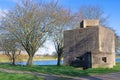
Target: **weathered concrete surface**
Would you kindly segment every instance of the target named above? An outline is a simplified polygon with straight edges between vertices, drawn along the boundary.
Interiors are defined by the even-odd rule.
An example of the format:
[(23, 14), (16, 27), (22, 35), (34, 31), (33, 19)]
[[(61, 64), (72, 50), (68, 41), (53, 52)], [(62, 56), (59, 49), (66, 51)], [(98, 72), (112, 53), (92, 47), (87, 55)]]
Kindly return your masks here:
[(115, 65), (115, 35), (113, 31), (107, 28), (103, 27), (99, 27), (99, 51), (102, 52), (107, 52), (105, 53), (112, 56), (108, 57), (107, 57), (107, 55), (105, 56), (109, 59), (107, 60), (110, 61), (111, 64)]
[(106, 67), (110, 68), (114, 66), (115, 64), (115, 43), (114, 32), (109, 29), (105, 28), (106, 27), (96, 26), (90, 26), (90, 25), (98, 25), (97, 21), (96, 20), (96, 24), (95, 24), (95, 20), (93, 23), (89, 20), (84, 20), (87, 21), (82, 23), (84, 23), (83, 28), (71, 30), (64, 31), (64, 64), (67, 65), (80, 66), (88, 68)]
[[(92, 68), (101, 67), (105, 66), (104, 67), (112, 68), (115, 64), (115, 40), (113, 39), (115, 39), (113, 31), (110, 30), (104, 27), (100, 27), (99, 25), (98, 30), (99, 28), (98, 32), (99, 32), (98, 36), (99, 50), (96, 52), (93, 51), (92, 54)], [(102, 59), (102, 58), (106, 58), (106, 62), (103, 60)]]
[(98, 27), (90, 27), (86, 28), (78, 29), (66, 31), (64, 33), (64, 54), (65, 52), (64, 57), (65, 57), (64, 60), (65, 65), (69, 65), (69, 62), (73, 61), (75, 58), (83, 55), (87, 52), (92, 51), (98, 51), (99, 48), (97, 47), (99, 47), (98, 42)]
[(97, 20), (83, 20), (81, 23), (80, 28), (84, 28), (96, 26), (99, 26), (99, 21)]

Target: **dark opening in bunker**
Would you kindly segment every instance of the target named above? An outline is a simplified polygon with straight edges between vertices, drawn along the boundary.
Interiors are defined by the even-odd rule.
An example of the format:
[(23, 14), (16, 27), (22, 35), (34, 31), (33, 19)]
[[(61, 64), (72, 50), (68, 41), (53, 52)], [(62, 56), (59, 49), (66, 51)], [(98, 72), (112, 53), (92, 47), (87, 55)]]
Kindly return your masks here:
[(82, 68), (86, 69), (91, 67), (91, 52), (86, 52), (85, 54), (75, 57), (73, 61), (72, 61), (70, 65), (76, 67), (84, 67)]
[(102, 61), (105, 62), (107, 62), (107, 58), (106, 57), (102, 57)]

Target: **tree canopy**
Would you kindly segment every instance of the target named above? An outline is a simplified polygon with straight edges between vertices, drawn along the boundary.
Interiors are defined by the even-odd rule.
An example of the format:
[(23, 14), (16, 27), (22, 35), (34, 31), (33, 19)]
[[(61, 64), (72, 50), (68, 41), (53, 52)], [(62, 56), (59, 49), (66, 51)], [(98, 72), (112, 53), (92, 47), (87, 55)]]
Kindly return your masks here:
[(4, 17), (2, 17), (1, 24), (3, 26), (1, 26), (5, 31), (6, 29), (6, 32), (10, 34), (23, 46), (27, 53), (28, 53), (29, 57), (27, 64), (29, 66), (33, 65), (32, 64), (32, 60), (35, 53), (43, 44), (52, 31), (54, 26), (53, 27), (53, 23), (57, 22), (56, 18), (54, 17), (58, 17), (56, 15), (57, 10), (56, 9), (56, 4), (54, 3), (43, 3), (45, 4), (38, 2), (36, 2), (32, 0), (26, 0), (22, 1), (23, 2), (17, 4), (14, 8), (6, 12)]

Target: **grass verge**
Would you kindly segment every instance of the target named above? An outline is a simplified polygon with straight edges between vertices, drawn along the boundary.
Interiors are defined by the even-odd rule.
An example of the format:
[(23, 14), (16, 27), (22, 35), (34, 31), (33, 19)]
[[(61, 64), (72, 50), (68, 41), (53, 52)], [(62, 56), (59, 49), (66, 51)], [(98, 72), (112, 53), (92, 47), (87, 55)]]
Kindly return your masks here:
[(79, 77), (82, 76), (93, 75), (104, 74), (114, 72), (119, 72), (120, 70), (120, 63), (116, 63), (116, 64), (117, 65), (112, 68), (99, 68), (91, 69), (83, 70), (79, 70), (73, 67), (69, 66), (35, 66), (35, 65), (31, 67), (21, 66), (18, 65), (14, 66), (13, 66), (9, 64), (0, 64), (0, 68), (3, 68), (15, 70), (27, 71), (36, 72), (48, 74), (64, 75), (69, 76)]
[(10, 73), (0, 72), (0, 80), (44, 80), (44, 78), (39, 76), (35, 76), (26, 74), (16, 74)]

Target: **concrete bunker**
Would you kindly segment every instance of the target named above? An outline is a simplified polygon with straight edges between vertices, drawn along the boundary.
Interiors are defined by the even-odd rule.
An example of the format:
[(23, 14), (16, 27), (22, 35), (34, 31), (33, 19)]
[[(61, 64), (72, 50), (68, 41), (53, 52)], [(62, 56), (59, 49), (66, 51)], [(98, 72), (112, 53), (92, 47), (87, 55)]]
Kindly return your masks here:
[(99, 21), (97, 20), (84, 20), (81, 22), (80, 29), (77, 29), (64, 31), (64, 64), (67, 65), (78, 67), (91, 68), (99, 68), (97, 67), (112, 68), (115, 64), (115, 39), (114, 32), (111, 30), (107, 28), (100, 26), (99, 25)]

